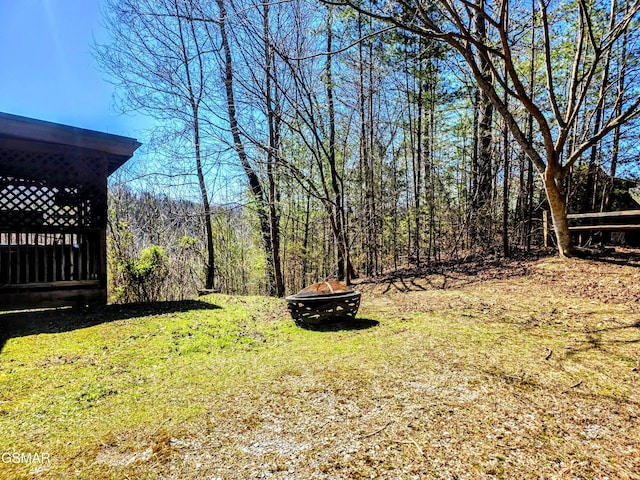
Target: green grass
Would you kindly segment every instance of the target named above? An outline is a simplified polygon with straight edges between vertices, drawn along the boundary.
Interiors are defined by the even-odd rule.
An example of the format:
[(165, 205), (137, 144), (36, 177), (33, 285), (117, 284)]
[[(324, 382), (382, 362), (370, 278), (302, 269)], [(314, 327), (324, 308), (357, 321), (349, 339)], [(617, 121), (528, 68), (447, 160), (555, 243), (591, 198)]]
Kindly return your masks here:
[[(597, 478), (640, 478), (638, 419), (640, 348), (639, 309), (634, 299), (610, 301), (586, 296), (548, 273), (561, 274), (568, 266), (548, 260), (531, 265), (527, 275), (476, 281), (472, 278), (451, 282), (448, 289), (432, 289), (424, 279), (416, 279), (414, 291), (389, 290), (385, 284), (360, 286), (364, 292), (359, 323), (321, 330), (300, 329), (289, 318), (282, 299), (212, 295), (199, 302), (122, 306), (80, 312), (66, 311), (0, 314), (5, 333), (0, 353), (0, 452), (46, 452), (52, 460), (43, 464), (0, 462), (0, 478), (320, 478)], [(608, 266), (631, 286), (638, 277), (634, 268)], [(585, 282), (604, 267), (586, 262)]]

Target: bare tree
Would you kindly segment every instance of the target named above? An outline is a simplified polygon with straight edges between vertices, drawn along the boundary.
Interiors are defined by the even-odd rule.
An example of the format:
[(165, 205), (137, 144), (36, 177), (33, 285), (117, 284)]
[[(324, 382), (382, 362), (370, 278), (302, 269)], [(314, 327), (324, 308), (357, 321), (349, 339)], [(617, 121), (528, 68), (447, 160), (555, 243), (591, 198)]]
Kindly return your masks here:
[[(274, 130), (275, 125), (270, 86), (266, 97), (270, 132), (270, 142), (268, 148), (267, 173), (270, 196), (266, 194), (261, 180), (256, 170), (251, 163), (244, 144), (237, 108), (235, 88), (236, 80), (231, 44), (229, 36), (228, 25), (229, 20), (225, 0), (216, 0), (219, 17), (214, 20), (207, 18), (206, 13), (202, 14), (199, 21), (204, 25), (210, 38), (214, 36), (211, 30), (211, 25), (216, 23), (220, 35), (222, 50), (222, 64), (223, 80), (225, 88), (228, 119), (233, 140), (233, 147), (238, 155), (240, 162), (248, 180), (252, 193), (257, 203), (257, 208), (264, 245), (269, 265), (267, 273), (269, 294), (283, 296), (285, 287), (281, 269), (278, 220), (275, 205), (275, 186), (272, 169), (274, 164), (273, 156), (277, 149), (277, 136)], [(271, 69), (272, 55), (268, 46), (265, 46), (265, 65), (267, 79), (272, 74)], [(268, 7), (264, 14), (268, 19)]]
[[(347, 214), (345, 204), (344, 163), (339, 160), (339, 140), (337, 136), (337, 120), (333, 59), (331, 55), (313, 55), (311, 47), (312, 39), (302, 33), (308, 26), (309, 18), (302, 18), (307, 13), (293, 8), (292, 32), (288, 43), (272, 46), (290, 80), (287, 84), (281, 83), (275, 85), (281, 101), (288, 105), (280, 113), (280, 120), (297, 142), (302, 142), (313, 162), (302, 165), (294, 159), (280, 159), (284, 168), (309, 195), (319, 200), (326, 211), (337, 252), (337, 277), (349, 283), (356, 276), (350, 257), (350, 240), (347, 231)], [(333, 14), (329, 8), (323, 27), (324, 53), (333, 50)]]
[[(211, 66), (209, 57), (212, 47), (201, 29), (193, 20), (194, 2), (178, 0), (108, 0), (105, 4), (105, 24), (113, 39), (109, 44), (95, 45), (95, 55), (102, 68), (111, 75), (118, 92), (118, 107), (122, 112), (137, 111), (149, 115), (159, 121), (159, 128), (168, 133), (173, 146), (185, 140), (190, 150), (184, 154), (193, 160), (193, 165), (187, 174), (192, 176), (194, 168), (202, 204), (207, 251), (205, 288), (210, 289), (214, 287), (215, 261), (209, 195), (204, 171), (203, 104), (209, 97), (208, 84)], [(171, 166), (172, 174), (178, 175), (178, 159), (173, 159)]]

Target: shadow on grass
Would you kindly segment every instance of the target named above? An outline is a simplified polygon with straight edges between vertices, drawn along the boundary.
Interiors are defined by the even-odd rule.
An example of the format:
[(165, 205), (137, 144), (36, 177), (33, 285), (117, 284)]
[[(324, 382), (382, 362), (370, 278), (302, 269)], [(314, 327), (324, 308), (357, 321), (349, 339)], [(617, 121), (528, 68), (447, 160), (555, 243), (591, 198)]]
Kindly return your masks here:
[(637, 361), (635, 355), (626, 355), (623, 353), (615, 350), (615, 346), (622, 346), (640, 343), (640, 334), (635, 338), (629, 339), (607, 338), (602, 338), (602, 332), (627, 329), (640, 329), (640, 322), (631, 325), (598, 330), (586, 333), (586, 339), (582, 340), (577, 340), (577, 345), (571, 348), (568, 348), (565, 357), (570, 358), (582, 353), (593, 351), (597, 351), (601, 353), (611, 355), (625, 360), (632, 363)]
[(553, 251), (545, 250), (539, 250), (528, 252), (514, 250), (509, 258), (505, 258), (498, 254), (476, 255), (469, 255), (463, 258), (417, 265), (408, 265), (380, 276), (362, 281), (357, 285), (386, 285), (383, 295), (391, 291), (402, 293), (430, 290), (444, 290), (479, 283), (487, 280), (508, 279), (529, 275), (531, 264), (541, 258), (553, 255)]
[(222, 308), (214, 304), (196, 300), (185, 300), (183, 301), (151, 302), (147, 303), (117, 304), (84, 308), (70, 308), (0, 313), (0, 354), (7, 339), (43, 333), (55, 333), (71, 331), (104, 323), (146, 316), (185, 312), (192, 310), (210, 310)]
[(576, 247), (576, 256), (580, 258), (586, 259), (599, 262), (627, 266), (640, 267), (640, 249), (634, 248), (624, 248), (606, 247), (598, 248)]
[(379, 325), (380, 321), (362, 318), (351, 319), (347, 318), (336, 318), (321, 324), (310, 324), (299, 321), (294, 322), (301, 328), (312, 331), (331, 332), (361, 330), (370, 329)]

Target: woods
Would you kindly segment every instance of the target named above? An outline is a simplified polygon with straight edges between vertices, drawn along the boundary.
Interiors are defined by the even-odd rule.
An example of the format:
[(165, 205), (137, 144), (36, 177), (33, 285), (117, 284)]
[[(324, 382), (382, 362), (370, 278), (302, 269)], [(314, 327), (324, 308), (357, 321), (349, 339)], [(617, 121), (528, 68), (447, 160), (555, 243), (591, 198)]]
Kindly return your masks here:
[(428, 5), (408, 0), (390, 3), (294, 0), (287, 2), (168, 0), (154, 1), (108, 0), (104, 18), (114, 41), (93, 48), (97, 59), (116, 84), (120, 111), (139, 111), (154, 118), (157, 126), (145, 140), (145, 158), (111, 184), (111, 275), (116, 293), (128, 271), (150, 246), (161, 247), (169, 273), (162, 280), (175, 284), (156, 294), (172, 298), (189, 295), (202, 288), (233, 293), (262, 293), (281, 296), (319, 279), (369, 277), (404, 268), (426, 268), (479, 255), (505, 255), (542, 245), (542, 211), (551, 211), (559, 255), (571, 256), (574, 247), (566, 219), (567, 213), (613, 209), (614, 179), (621, 174), (635, 179), (639, 105), (638, 60), (638, 0), (509, 2), (439, 0)]

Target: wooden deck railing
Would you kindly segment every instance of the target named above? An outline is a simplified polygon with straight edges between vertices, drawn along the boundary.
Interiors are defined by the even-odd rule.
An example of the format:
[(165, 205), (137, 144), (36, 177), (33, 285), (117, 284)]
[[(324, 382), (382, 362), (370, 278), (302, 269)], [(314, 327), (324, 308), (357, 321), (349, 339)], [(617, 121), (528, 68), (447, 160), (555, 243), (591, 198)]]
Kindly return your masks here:
[(101, 262), (99, 257), (100, 237), (95, 231), (78, 233), (34, 233), (0, 232), (0, 287), (32, 286), (36, 284), (56, 284), (72, 282), (97, 282), (100, 277)]

